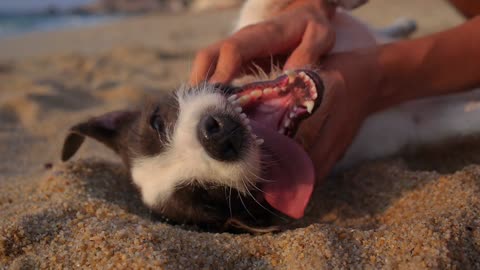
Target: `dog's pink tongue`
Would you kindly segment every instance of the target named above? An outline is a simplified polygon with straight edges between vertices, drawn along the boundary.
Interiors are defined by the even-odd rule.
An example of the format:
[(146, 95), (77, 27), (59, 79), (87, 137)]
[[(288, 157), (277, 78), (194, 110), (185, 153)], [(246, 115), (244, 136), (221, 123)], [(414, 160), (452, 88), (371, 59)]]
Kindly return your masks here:
[(266, 200), (272, 207), (285, 214), (293, 218), (299, 218), (303, 217), (306, 206), (308, 203), (314, 187), (315, 175), (312, 161), (302, 147), (293, 140), (269, 128), (264, 127), (258, 122), (252, 121), (251, 125), (255, 134), (264, 139), (264, 146), (268, 152), (267, 169), (264, 178), (270, 181), (262, 184), (262, 189)]

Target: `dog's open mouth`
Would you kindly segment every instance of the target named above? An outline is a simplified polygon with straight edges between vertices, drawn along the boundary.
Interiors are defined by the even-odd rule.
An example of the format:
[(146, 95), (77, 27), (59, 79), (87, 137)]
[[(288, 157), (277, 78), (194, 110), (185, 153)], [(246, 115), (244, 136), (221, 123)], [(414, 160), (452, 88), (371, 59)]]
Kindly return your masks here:
[(229, 97), (229, 101), (239, 104), (249, 119), (257, 121), (265, 126), (276, 130), (280, 133), (291, 137), (294, 135), (300, 121), (312, 113), (320, 103), (322, 95), (317, 92), (323, 92), (323, 85), (318, 75), (314, 72), (306, 70), (300, 70), (298, 71), (290, 71), (271, 81), (254, 82), (243, 86), (240, 91), (236, 94)]
[(320, 104), (323, 96), (323, 83), (315, 72), (307, 70), (288, 71), (272, 81), (255, 82), (245, 85), (235, 94), (227, 99), (237, 107), (238, 111), (244, 111), (241, 115), (253, 135), (258, 137), (257, 142), (263, 143), (262, 148), (264, 150), (263, 161), (265, 165), (262, 177), (268, 181), (259, 180), (266, 199), (272, 207), (285, 214), (294, 218), (302, 217), (313, 190), (315, 179), (313, 164), (309, 157), (302, 147), (292, 138), (295, 134), (301, 121), (313, 113)]

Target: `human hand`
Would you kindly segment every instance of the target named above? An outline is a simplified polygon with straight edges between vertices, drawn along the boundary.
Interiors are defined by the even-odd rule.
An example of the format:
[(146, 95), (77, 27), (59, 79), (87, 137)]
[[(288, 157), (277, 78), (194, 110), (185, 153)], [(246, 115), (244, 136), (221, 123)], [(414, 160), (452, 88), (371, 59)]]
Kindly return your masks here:
[(379, 104), (382, 79), (382, 74), (378, 62), (378, 48), (374, 47), (351, 52), (331, 55), (326, 59), (322, 66), (322, 70), (318, 72), (324, 83), (324, 93), (321, 105), (312, 116), (303, 121), (295, 137), (297, 141), (301, 143), (308, 152), (313, 161), (318, 180), (325, 178), (347, 150), (367, 116), (383, 107)]
[[(243, 28), (229, 37), (198, 52), (194, 61), (190, 78), (190, 83), (194, 85), (206, 80), (217, 83), (227, 83), (241, 72), (248, 72), (252, 65), (258, 65), (264, 68), (269, 68), (273, 58), (288, 56), (283, 69), (292, 69), (316, 63), (320, 57), (326, 54), (333, 47), (335, 36), (333, 29), (330, 25), (330, 20), (333, 16), (335, 9), (324, 1), (316, 0), (295, 0), (269, 20)], [(267, 66), (262, 66), (263, 62)]]

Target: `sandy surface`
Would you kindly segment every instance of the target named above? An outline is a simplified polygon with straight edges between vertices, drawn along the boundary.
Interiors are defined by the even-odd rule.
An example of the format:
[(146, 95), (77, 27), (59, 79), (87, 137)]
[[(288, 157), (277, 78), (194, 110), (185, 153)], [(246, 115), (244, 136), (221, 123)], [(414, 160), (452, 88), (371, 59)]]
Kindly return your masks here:
[[(59, 151), (68, 127), (85, 118), (111, 110), (136, 105), (147, 94), (156, 94), (171, 90), (186, 78), (194, 49), (226, 34), (234, 11), (223, 11), (196, 15), (168, 16), (153, 16), (126, 20), (92, 28), (30, 35), (0, 40), (0, 106), (0, 268), (115, 268), (218, 269), (264, 269), (399, 268), (403, 269), (436, 268), (480, 268), (480, 160), (478, 139), (459, 140), (450, 145), (428, 149), (403, 157), (370, 163), (328, 180), (316, 191), (307, 216), (296, 223), (297, 229), (281, 233), (256, 236), (206, 233), (189, 228), (176, 227), (153, 220), (128, 183), (128, 176), (117, 158), (98, 143), (88, 141), (73, 161), (63, 164), (59, 162)], [(462, 22), (457, 15), (440, 0), (396, 1), (398, 6), (391, 6), (385, 1), (377, 0), (355, 13), (378, 25), (385, 25), (399, 16), (418, 17), (421, 34), (443, 29)]]

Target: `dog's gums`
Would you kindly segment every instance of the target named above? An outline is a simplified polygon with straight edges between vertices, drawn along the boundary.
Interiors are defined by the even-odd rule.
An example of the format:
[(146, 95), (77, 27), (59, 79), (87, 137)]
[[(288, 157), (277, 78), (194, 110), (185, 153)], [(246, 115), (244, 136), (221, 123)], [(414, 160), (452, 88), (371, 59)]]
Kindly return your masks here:
[[(279, 133), (291, 137), (295, 134), (299, 122), (313, 112), (321, 102), (323, 91), (323, 85), (318, 75), (314, 72), (307, 70), (300, 70), (296, 71), (289, 71), (275, 79), (270, 81), (255, 82), (242, 86), (240, 90), (228, 98), (229, 102), (236, 106), (236, 111), (240, 113), (243, 121), (251, 131), (249, 124), (249, 118), (258, 122), (271, 129), (275, 129)], [(260, 145), (263, 141), (261, 138), (256, 140)]]

